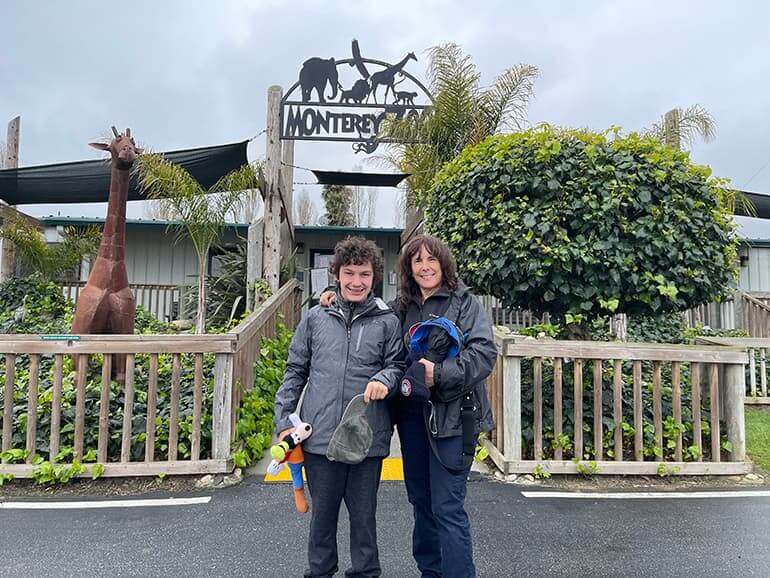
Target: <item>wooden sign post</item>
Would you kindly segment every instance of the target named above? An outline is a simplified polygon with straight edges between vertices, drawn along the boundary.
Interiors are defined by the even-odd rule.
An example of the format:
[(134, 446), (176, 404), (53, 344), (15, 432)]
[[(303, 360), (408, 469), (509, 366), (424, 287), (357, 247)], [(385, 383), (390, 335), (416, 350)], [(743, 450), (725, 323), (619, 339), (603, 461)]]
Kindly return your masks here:
[[(9, 122), (7, 130), (6, 148), (5, 169), (11, 169), (18, 168), (19, 154), (20, 128), (20, 117), (18, 116)], [(12, 243), (6, 239), (0, 239), (0, 281), (4, 281), (13, 277), (15, 270), (15, 249)]]

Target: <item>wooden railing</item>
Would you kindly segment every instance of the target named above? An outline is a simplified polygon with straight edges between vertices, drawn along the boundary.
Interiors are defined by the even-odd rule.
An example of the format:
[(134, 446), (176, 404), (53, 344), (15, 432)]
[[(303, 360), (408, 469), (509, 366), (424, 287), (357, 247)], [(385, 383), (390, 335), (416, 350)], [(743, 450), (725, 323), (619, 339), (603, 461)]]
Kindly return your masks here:
[(233, 332), (237, 339), (237, 344), (233, 359), (233, 374), (234, 378), (233, 399), (233, 407), (237, 409), (231, 413), (233, 430), (238, 417), (238, 410), (243, 393), (251, 389), (255, 381), (254, 364), (259, 359), (260, 351), (260, 342), (262, 338), (275, 338), (277, 322), (281, 322), (290, 328), (294, 328), (298, 323), (301, 315), (302, 295), (302, 288), (297, 281), (292, 281), (285, 284), (273, 297), (269, 299), (253, 314), (236, 327)]
[[(103, 466), (103, 476), (129, 476), (223, 472), (232, 469), (230, 456), (239, 388), (253, 384), (253, 363), (259, 351), (259, 339), (272, 333), (277, 315), (282, 312), (286, 324), (292, 329), (298, 316), (297, 281), (290, 281), (231, 333), (203, 335), (82, 335), (78, 336), (0, 335), (0, 360), (4, 355), (4, 367), (0, 374), (2, 401), (2, 450), (26, 450), (25, 463), (0, 463), (0, 473), (29, 478), (34, 473), (36, 457), (53, 461), (64, 447), (63, 463), (92, 457), (84, 476)], [(126, 368), (124, 383), (120, 384), (110, 378), (114, 363)], [(183, 405), (182, 387), (188, 391)]]
[[(700, 325), (708, 326), (714, 330), (744, 329), (751, 337), (770, 337), (770, 293), (756, 292), (748, 293), (740, 291), (720, 302), (699, 305), (683, 312), (685, 324), (689, 327)], [(496, 297), (484, 296), (479, 298), (494, 325), (514, 329), (526, 328), (541, 323), (547, 323), (550, 319), (547, 313), (539, 316), (525, 309), (504, 307)]]
[[(493, 459), (504, 473), (537, 472), (538, 467), (553, 473), (664, 474), (735, 474), (750, 471), (745, 461), (745, 429), (743, 409), (747, 355), (741, 348), (537, 340), (497, 333), (498, 361), (488, 381), (489, 395), (497, 426), (486, 444)], [(726, 443), (722, 438), (721, 431), (726, 431)]]
[(743, 326), (748, 332), (751, 337), (760, 338), (766, 338), (770, 337), (770, 299), (764, 298), (760, 295), (756, 296), (745, 293), (741, 293), (743, 309)]
[(528, 310), (519, 307), (511, 308), (503, 306), (499, 299), (488, 295), (479, 297), (481, 303), (491, 320), (493, 325), (515, 329), (520, 328), (525, 328), (542, 323), (547, 323), (550, 318), (547, 312), (539, 317)]
[(745, 404), (770, 404), (770, 396), (768, 396), (768, 385), (770, 365), (768, 361), (768, 352), (770, 348), (770, 338), (734, 338), (712, 337), (701, 337), (696, 341), (703, 344), (710, 345), (740, 347), (748, 351), (749, 364), (747, 368), (746, 391)]
[[(185, 294), (189, 287), (185, 285), (139, 284), (131, 284), (130, 287), (132, 291), (137, 305), (141, 305), (160, 321), (171, 321), (181, 319), (185, 319), (188, 312), (185, 311)], [(62, 287), (63, 295), (68, 299), (76, 302), (80, 291), (86, 286), (86, 281), (61, 281), (57, 283)]]
[(740, 327), (740, 320), (736, 318), (736, 305), (734, 297), (730, 296), (719, 303), (715, 302), (699, 305), (684, 312), (684, 316), (685, 322), (688, 327), (695, 327), (699, 325), (708, 326), (713, 329), (718, 330), (726, 330), (735, 329)]

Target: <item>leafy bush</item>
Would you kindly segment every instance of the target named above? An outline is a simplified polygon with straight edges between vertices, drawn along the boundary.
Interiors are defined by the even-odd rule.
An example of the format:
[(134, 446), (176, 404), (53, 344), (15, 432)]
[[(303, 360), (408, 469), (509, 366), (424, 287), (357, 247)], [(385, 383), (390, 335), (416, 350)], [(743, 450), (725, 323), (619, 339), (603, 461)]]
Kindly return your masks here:
[(233, 455), (234, 463), (240, 467), (245, 467), (262, 458), (264, 451), (271, 442), (274, 425), (274, 399), (277, 390), (281, 385), (287, 362), (292, 333), (285, 325), (279, 322), (275, 339), (262, 339), (259, 359), (255, 365), (255, 383), (253, 388), (243, 396), (235, 434), (234, 447), (238, 449)]
[(727, 206), (731, 194), (723, 180), (711, 177), (710, 169), (692, 164), (687, 154), (665, 146), (653, 139), (611, 131), (600, 134), (576, 130), (563, 130), (544, 125), (518, 133), (490, 137), (477, 146), (467, 148), (437, 175), (427, 201), (426, 220), (429, 230), (447, 240), (455, 253), (462, 276), (480, 292), (498, 297), (506, 307), (523, 306), (537, 313), (550, 312), (558, 318), (567, 314), (584, 315), (584, 322), (611, 313), (655, 315), (713, 301), (726, 291), (735, 278), (737, 240)]

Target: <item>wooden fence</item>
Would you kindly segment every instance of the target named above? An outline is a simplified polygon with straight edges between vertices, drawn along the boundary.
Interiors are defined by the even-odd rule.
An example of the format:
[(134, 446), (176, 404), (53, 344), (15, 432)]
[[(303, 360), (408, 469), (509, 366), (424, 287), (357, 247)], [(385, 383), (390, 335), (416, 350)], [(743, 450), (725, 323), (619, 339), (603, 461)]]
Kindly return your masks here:
[[(486, 444), (495, 463), (505, 473), (536, 472), (538, 467), (553, 473), (642, 474), (737, 474), (751, 471), (745, 460), (744, 404), (746, 351), (736, 347), (692, 346), (534, 340), (497, 332), (498, 360), (487, 386), (497, 426)], [(727, 443), (723, 443), (721, 432), (725, 430)]]
[(751, 295), (746, 293), (741, 293), (743, 305), (743, 326), (748, 332), (751, 337), (762, 338), (770, 338), (770, 295), (765, 293)]
[[(186, 318), (185, 303), (185, 295), (191, 286), (183, 285), (137, 284), (131, 284), (130, 286), (137, 304), (144, 308), (159, 320), (167, 322)], [(59, 284), (65, 297), (76, 303), (80, 291), (86, 286), (86, 281), (60, 281)]]
[(698, 339), (699, 343), (710, 345), (740, 347), (748, 351), (749, 362), (747, 367), (746, 390), (745, 404), (770, 404), (770, 397), (768, 393), (768, 385), (770, 365), (768, 361), (768, 352), (770, 348), (770, 338), (737, 338), (703, 337)]
[[(76, 336), (0, 335), (0, 355), (5, 357), (3, 388), (2, 451), (22, 449), (27, 451), (25, 464), (0, 463), (0, 473), (29, 478), (33, 475), (35, 454), (48, 454), (52, 460), (63, 446), (62, 439), (72, 440), (71, 457), (80, 461), (95, 451), (96, 460), (83, 475), (89, 475), (96, 463), (104, 467), (103, 476), (130, 476), (224, 472), (233, 469), (230, 458), (236, 411), (242, 388), (253, 385), (253, 364), (259, 352), (259, 339), (273, 332), (277, 314), (283, 313), (285, 323), (292, 329), (298, 317), (298, 283), (292, 279), (231, 333), (199, 335), (86, 335)], [(111, 380), (111, 365), (125, 362), (125, 383), (121, 385)], [(14, 432), (14, 413), (25, 406), (26, 426)], [(156, 436), (168, 432), (162, 456), (155, 456)], [(190, 388), (192, 400), (187, 407), (180, 407), (180, 391), (182, 387)], [(95, 372), (101, 367), (101, 380), (95, 379), (88, 388), (88, 363)], [(87, 417), (86, 404), (98, 411), (98, 419), (93, 413)], [(45, 417), (46, 428), (40, 431), (38, 420)], [(210, 440), (210, 447), (201, 446), (204, 439)], [(159, 406), (162, 402), (165, 409), (161, 417)], [(185, 457), (178, 453), (183, 446)], [(167, 427), (158, 427), (158, 420)]]
[(232, 333), (236, 336), (237, 344), (233, 357), (233, 373), (235, 385), (233, 392), (233, 400), (232, 425), (234, 429), (238, 416), (238, 411), (243, 393), (251, 389), (255, 381), (254, 364), (259, 359), (260, 350), (259, 346), (262, 338), (274, 338), (276, 334), (277, 323), (281, 322), (291, 328), (295, 328), (301, 318), (302, 296), (302, 288), (296, 280), (286, 284), (270, 299), (265, 302), (256, 312), (234, 329)]
[[(720, 302), (700, 305), (683, 312), (684, 320), (688, 327), (695, 327), (700, 324), (715, 330), (745, 329), (751, 337), (770, 337), (770, 293), (756, 292), (748, 293), (740, 291)], [(496, 297), (484, 296), (479, 298), (494, 325), (515, 329), (526, 328), (536, 324), (549, 322), (549, 317), (547, 313), (540, 316), (522, 308), (505, 308)]]

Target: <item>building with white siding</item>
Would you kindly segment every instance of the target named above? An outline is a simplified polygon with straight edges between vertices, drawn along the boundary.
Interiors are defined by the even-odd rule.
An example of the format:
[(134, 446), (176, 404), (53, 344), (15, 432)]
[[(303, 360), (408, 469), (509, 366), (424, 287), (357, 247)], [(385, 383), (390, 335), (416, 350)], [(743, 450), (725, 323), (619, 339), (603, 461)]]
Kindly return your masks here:
[[(129, 282), (134, 288), (138, 302), (165, 317), (172, 317), (178, 309), (172, 301), (178, 301), (179, 291), (174, 291), (172, 296), (151, 296), (149, 286), (180, 286), (197, 284), (197, 256), (191, 242), (183, 237), (178, 239), (176, 229), (169, 229), (169, 222), (156, 220), (128, 220), (126, 224), (126, 265)], [(358, 235), (371, 239), (383, 250), (384, 264), (384, 279), (375, 289), (376, 294), (387, 301), (395, 298), (397, 290), (396, 271), (402, 228), (370, 228), (319, 226), (295, 226), (297, 278), (304, 284), (306, 300), (311, 297), (313, 271), (325, 268), (337, 242), (349, 236)], [(40, 219), (48, 242), (58, 242), (66, 226), (103, 225), (103, 220), (93, 218), (47, 217)], [(234, 245), (247, 238), (248, 224), (230, 224), (226, 229), (220, 242), (221, 246)], [(217, 275), (216, 252), (212, 251), (207, 264), (207, 275)], [(88, 276), (88, 265), (84, 264), (79, 273), (80, 281), (86, 281)]]

